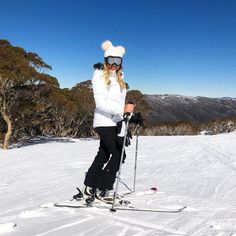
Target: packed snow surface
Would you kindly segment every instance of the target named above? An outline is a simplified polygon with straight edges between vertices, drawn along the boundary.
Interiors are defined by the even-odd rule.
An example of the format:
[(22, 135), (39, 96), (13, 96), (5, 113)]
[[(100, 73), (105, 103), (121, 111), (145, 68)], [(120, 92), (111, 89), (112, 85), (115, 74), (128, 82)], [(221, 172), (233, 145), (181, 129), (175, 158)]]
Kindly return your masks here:
[[(156, 208), (161, 207), (188, 206), (182, 213), (157, 213), (122, 211), (112, 213), (108, 210), (100, 209), (79, 209), (50, 207), (46, 208), (40, 207), (44, 204), (68, 200), (76, 193), (76, 186), (82, 187), (85, 174), (97, 152), (99, 141), (91, 139), (56, 139), (51, 138), (40, 140), (32, 140), (29, 145), (25, 145), (5, 151), (0, 150), (0, 235), (40, 236), (45, 235), (50, 236), (55, 235), (84, 235), (145, 236), (159, 235), (230, 236), (236, 236), (236, 132), (212, 136), (197, 136), (139, 137), (136, 189), (137, 194), (127, 197), (135, 207)], [(132, 145), (127, 150), (127, 159), (122, 168), (122, 181), (132, 189), (133, 181), (136, 137), (133, 137)], [(141, 194), (153, 186), (157, 187), (157, 194)], [(119, 188), (120, 193), (128, 191), (124, 185), (120, 183)]]

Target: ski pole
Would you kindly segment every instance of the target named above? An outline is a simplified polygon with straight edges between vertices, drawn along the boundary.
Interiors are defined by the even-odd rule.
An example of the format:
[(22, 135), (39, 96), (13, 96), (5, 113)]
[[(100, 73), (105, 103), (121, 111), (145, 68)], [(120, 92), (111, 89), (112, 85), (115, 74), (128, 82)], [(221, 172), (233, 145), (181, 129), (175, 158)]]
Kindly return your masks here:
[(137, 164), (138, 149), (138, 141), (139, 135), (138, 131), (139, 125), (137, 125), (137, 132), (136, 141), (135, 154), (135, 158), (134, 173), (134, 177), (133, 188), (133, 192), (137, 191), (136, 190), (136, 178)]
[(133, 190), (131, 190), (131, 188), (126, 184), (122, 181), (121, 182), (121, 177), (120, 179), (120, 183), (121, 183), (131, 192), (129, 193), (134, 193), (136, 190), (136, 179), (137, 161), (138, 149), (138, 145), (139, 131), (138, 133), (140, 126), (141, 125), (137, 124), (133, 133), (134, 136), (136, 134), (137, 135), (136, 138), (135, 154), (135, 158), (134, 171), (133, 187)]
[(122, 166), (123, 156), (124, 158), (125, 146), (126, 140), (128, 127), (129, 125), (129, 120), (132, 114), (128, 113), (126, 113), (125, 116), (124, 120), (125, 124), (125, 130), (123, 143), (122, 148), (121, 156), (119, 166), (118, 176), (117, 178), (115, 191), (114, 191), (112, 207), (110, 210), (110, 211), (114, 212), (116, 211), (115, 207), (115, 203), (118, 190), (118, 188), (120, 180)]

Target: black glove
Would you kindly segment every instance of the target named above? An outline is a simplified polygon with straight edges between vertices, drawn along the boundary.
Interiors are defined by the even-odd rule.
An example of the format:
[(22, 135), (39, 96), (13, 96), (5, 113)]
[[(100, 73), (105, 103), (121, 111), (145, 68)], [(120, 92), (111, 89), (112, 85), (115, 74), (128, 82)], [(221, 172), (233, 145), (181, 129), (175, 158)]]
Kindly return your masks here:
[(97, 63), (93, 65), (93, 68), (96, 69), (103, 70), (104, 68), (104, 67), (103, 63)]
[(144, 120), (140, 112), (136, 113), (133, 113), (129, 121), (129, 123), (139, 124), (140, 126), (144, 126)]
[(125, 140), (125, 145), (127, 148), (130, 144), (131, 146), (131, 142), (132, 136), (131, 131), (129, 128), (127, 131), (126, 142)]

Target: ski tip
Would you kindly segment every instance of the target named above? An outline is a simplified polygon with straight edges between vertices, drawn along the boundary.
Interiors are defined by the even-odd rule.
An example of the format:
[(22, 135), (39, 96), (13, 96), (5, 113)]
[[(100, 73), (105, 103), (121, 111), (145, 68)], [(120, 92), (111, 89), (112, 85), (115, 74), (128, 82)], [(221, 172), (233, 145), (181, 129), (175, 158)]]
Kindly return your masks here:
[(150, 191), (157, 192), (157, 187), (154, 186), (149, 189), (152, 190)]
[(49, 208), (54, 206), (54, 203), (44, 203), (39, 205), (41, 206), (39, 207), (44, 208)]

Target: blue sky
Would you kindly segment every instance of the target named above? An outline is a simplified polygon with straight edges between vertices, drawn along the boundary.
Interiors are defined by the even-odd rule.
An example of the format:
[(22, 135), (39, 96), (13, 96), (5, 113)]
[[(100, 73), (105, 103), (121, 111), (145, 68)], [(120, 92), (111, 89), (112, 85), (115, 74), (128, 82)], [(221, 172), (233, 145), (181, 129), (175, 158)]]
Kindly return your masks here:
[(227, 96), (236, 97), (236, 1), (232, 0), (115, 0), (84, 1), (80, 0), (0, 0), (1, 7), (0, 22), (0, 38), (9, 40), (13, 44), (37, 53), (54, 68), (49, 73), (58, 79), (61, 87), (72, 87), (77, 83), (91, 78), (93, 71), (92, 64), (103, 60), (103, 52), (100, 46), (103, 40), (109, 39), (116, 45), (122, 45), (126, 47), (126, 54), (124, 58), (124, 68), (125, 78), (131, 89), (138, 89), (147, 94), (178, 94), (190, 96), (198, 96), (220, 97)]

